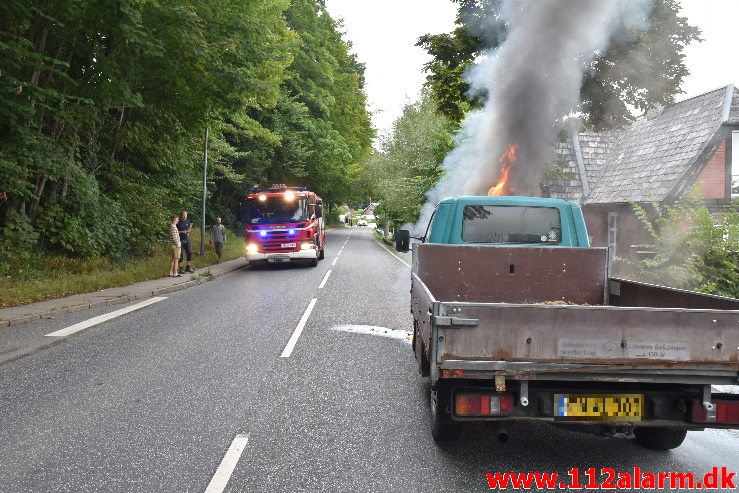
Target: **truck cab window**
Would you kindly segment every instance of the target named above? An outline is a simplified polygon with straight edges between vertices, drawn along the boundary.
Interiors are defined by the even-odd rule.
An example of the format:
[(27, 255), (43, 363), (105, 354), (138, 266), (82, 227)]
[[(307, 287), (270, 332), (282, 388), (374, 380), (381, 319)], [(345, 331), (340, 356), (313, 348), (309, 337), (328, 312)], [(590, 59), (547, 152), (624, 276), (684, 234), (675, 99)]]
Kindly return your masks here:
[(246, 215), (247, 223), (252, 224), (264, 224), (290, 222), (304, 222), (309, 219), (308, 212), (308, 199), (302, 198), (292, 201), (287, 201), (280, 197), (269, 197), (264, 200), (247, 199)]
[(555, 208), (539, 207), (513, 206), (468, 205), (464, 208), (462, 228), (462, 241), (470, 243), (539, 244), (555, 245), (561, 242), (561, 227), (559, 211)]

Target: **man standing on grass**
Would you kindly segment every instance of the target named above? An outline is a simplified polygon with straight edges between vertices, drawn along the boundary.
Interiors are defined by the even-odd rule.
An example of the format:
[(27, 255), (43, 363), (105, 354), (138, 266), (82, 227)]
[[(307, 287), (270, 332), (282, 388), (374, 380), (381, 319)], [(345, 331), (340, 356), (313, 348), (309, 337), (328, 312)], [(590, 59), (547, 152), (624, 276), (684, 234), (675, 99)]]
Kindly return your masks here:
[(189, 234), (191, 232), (192, 226), (190, 222), (187, 218), (188, 216), (187, 211), (182, 210), (179, 221), (177, 224), (177, 229), (179, 233), (181, 244), (181, 251), (179, 259), (180, 267), (184, 259), (186, 255), (186, 267), (183, 272), (181, 266), (179, 272), (181, 273), (185, 272), (190, 273), (194, 273), (190, 265), (192, 257), (192, 247)]
[(171, 215), (171, 222), (169, 226), (169, 243), (171, 248), (170, 257), (170, 277), (183, 277), (178, 272), (179, 257), (181, 252), (181, 245), (180, 236), (177, 228), (177, 224), (179, 219), (178, 215)]
[(211, 234), (211, 240), (215, 247), (215, 251), (218, 257), (217, 264), (221, 264), (222, 258), (223, 246), (225, 245), (226, 239), (226, 232), (225, 228), (221, 223), (221, 218), (217, 216), (216, 220), (216, 224), (213, 226)]

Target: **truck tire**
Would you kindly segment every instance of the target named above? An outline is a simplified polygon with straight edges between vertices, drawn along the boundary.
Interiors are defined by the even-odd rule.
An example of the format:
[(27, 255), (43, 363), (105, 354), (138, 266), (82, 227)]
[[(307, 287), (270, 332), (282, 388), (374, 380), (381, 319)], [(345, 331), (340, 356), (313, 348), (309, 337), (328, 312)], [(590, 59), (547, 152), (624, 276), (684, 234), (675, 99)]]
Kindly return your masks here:
[(678, 428), (658, 427), (636, 427), (634, 431), (635, 438), (640, 445), (653, 450), (668, 450), (676, 448), (682, 444), (687, 434), (687, 430)]
[(325, 257), (325, 251), (323, 245), (321, 245), (319, 252), (318, 260), (323, 260)]
[(431, 408), (432, 436), (435, 442), (440, 443), (455, 441), (461, 437), (462, 429), (462, 424), (452, 420), (450, 411), (451, 407), (451, 392), (447, 389), (446, 391), (438, 389), (431, 391)]
[(427, 378), (430, 374), (430, 364), (426, 356), (425, 349), (423, 342), (419, 336), (418, 323), (414, 318), (414, 328), (412, 346), (420, 375)]

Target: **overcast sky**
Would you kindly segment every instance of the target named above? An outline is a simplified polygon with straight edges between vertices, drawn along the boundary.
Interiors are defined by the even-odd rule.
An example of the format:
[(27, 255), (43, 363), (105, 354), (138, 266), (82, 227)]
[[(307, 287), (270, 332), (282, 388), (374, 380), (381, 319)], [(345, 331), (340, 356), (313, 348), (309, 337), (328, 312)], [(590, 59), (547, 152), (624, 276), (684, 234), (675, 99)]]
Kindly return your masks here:
[[(399, 117), (404, 104), (416, 100), (425, 78), (422, 67), (429, 59), (424, 50), (414, 46), (418, 37), (424, 34), (448, 32), (453, 29), (457, 6), (448, 0), (326, 0), (327, 9), (334, 19), (343, 19), (345, 40), (350, 41), (359, 60), (366, 65), (366, 88), (375, 126), (381, 133), (390, 131), (393, 121)], [(739, 62), (732, 38), (736, 30), (736, 22), (739, 17), (739, 0), (682, 0), (682, 15), (687, 16), (690, 23), (703, 31), (704, 43), (690, 46), (686, 51), (686, 63), (691, 73), (682, 86), (686, 94), (678, 96), (678, 100), (692, 97), (728, 84), (739, 84)]]

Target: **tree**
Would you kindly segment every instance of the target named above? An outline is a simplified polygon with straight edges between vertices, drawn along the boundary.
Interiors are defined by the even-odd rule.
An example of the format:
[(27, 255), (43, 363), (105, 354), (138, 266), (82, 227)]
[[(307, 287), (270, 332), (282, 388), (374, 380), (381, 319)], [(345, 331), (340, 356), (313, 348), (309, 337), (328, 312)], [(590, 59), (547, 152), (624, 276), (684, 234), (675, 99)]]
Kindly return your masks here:
[[(694, 41), (700, 41), (700, 30), (688, 24), (687, 19), (678, 15), (679, 3), (675, 0), (656, 0), (649, 19), (649, 28), (641, 33), (623, 28), (614, 35), (606, 52), (597, 55), (584, 79), (581, 88), (582, 112), (585, 124), (595, 129), (610, 128), (633, 121), (629, 105), (643, 111), (656, 105), (667, 105), (674, 102), (674, 95), (682, 92), (680, 85), (689, 72), (684, 63), (684, 48)], [(439, 105), (439, 111), (455, 122), (460, 122), (470, 107), (479, 107), (481, 103), (479, 96), (473, 97), (468, 96), (469, 85), (463, 79), (464, 72), (479, 55), (502, 44), (506, 39), (507, 27), (501, 15), (502, 0), (452, 0), (459, 4), (456, 22), (458, 27), (450, 34), (427, 34), (419, 38), (417, 45), (423, 47), (433, 58), (424, 66), (428, 73), (427, 83)]]
[(380, 205), (377, 211), (396, 227), (406, 223), (417, 221), (421, 208), (426, 201), (426, 194), (439, 180), (443, 174), (442, 163), (445, 156), (453, 147), (453, 139), (454, 125), (444, 117), (436, 114), (437, 106), (426, 90), (419, 101), (405, 105), (402, 114), (394, 123), (391, 135), (383, 139), (380, 151), (375, 151), (370, 157), (366, 171), (373, 176), (375, 181), (375, 190), (372, 197), (378, 196)]
[[(39, 241), (43, 249), (87, 257), (106, 255), (117, 257), (144, 252), (163, 234), (164, 217), (198, 199), (202, 166), (202, 136), (206, 126), (214, 125), (218, 142), (227, 131), (277, 140), (249, 114), (275, 105), (291, 58), (290, 42), (294, 37), (282, 17), (289, 0), (266, 0), (211, 2), (176, 0), (164, 3), (133, 0), (59, 0), (9, 0), (0, 4), (0, 141), (0, 169), (7, 206), (0, 220), (0, 249), (3, 253), (26, 252)], [(237, 176), (226, 166), (218, 169), (231, 180)], [(221, 145), (224, 154), (228, 155), (229, 147)]]
[(238, 151), (249, 157), (249, 168), (241, 168), (253, 183), (282, 183), (307, 186), (319, 193), (328, 205), (345, 201), (351, 188), (349, 178), (370, 153), (373, 134), (364, 91), (364, 67), (349, 53), (350, 45), (342, 40), (336, 23), (329, 15), (324, 6), (312, 0), (295, 0), (285, 14), (285, 19), (297, 37), (297, 44), (292, 48), (293, 60), (287, 70), (287, 77), (281, 88), (281, 93), (274, 107), (254, 115), (257, 120), (278, 138), (272, 142), (260, 141), (233, 143)]

